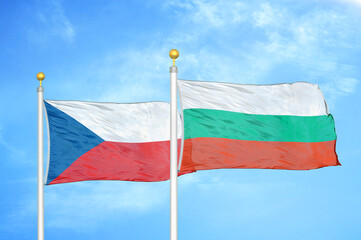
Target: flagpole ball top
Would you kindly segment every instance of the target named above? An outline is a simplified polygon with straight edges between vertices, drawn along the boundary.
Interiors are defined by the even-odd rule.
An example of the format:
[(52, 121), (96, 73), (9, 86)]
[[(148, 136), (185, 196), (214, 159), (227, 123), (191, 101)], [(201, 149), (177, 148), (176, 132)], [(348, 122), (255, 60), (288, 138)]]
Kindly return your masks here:
[(173, 60), (173, 66), (175, 66), (175, 61), (177, 57), (178, 59), (179, 54), (178, 50), (174, 49), (172, 49), (171, 51), (170, 49), (169, 55)]
[(44, 80), (45, 78), (45, 74), (41, 72), (39, 72), (36, 76), (36, 78), (40, 81)]
[(173, 49), (172, 50), (171, 49), (169, 53), (170, 59), (171, 57), (174, 61), (177, 57), (178, 59), (179, 54), (178, 50), (174, 49)]

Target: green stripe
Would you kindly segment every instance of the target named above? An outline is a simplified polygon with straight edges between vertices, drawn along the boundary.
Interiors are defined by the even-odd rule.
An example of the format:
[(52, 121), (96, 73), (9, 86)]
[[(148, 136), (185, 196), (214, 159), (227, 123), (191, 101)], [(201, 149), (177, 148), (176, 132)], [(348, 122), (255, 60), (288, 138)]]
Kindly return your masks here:
[(232, 112), (220, 110), (200, 109), (184, 109), (184, 129), (185, 139), (204, 137), (211, 137), (255, 141), (299, 142), (319, 142), (335, 140), (336, 136), (334, 125), (334, 120), (332, 115), (311, 116), (268, 115), (261, 115)]

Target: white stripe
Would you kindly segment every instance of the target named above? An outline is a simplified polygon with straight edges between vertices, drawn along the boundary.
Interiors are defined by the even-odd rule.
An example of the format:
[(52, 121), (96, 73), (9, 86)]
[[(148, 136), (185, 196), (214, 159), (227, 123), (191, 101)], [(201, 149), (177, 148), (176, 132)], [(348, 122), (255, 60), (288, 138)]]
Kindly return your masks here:
[[(170, 107), (169, 103), (163, 102), (154, 102), (127, 104), (111, 103), (79, 102), (81, 101), (60, 101), (46, 100), (48, 103), (67, 114), (88, 128), (106, 141), (123, 142), (149, 142), (170, 140)], [(181, 137), (182, 130), (180, 118), (178, 114), (178, 136)]]
[(304, 82), (299, 82), (291, 84), (261, 85), (250, 85), (232, 84), (216, 82), (206, 82), (194, 81), (178, 80), (178, 84), (180, 92), (183, 109), (197, 108), (221, 110), (251, 114), (274, 115), (289, 115), (304, 116), (327, 115), (328, 111), (327, 106), (321, 91), (317, 85)]

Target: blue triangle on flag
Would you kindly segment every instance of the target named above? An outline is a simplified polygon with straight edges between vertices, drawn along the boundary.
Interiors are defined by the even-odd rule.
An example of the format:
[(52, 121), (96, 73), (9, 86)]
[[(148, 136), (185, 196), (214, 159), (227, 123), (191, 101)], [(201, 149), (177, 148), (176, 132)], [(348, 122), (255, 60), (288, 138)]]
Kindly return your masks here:
[(48, 174), (46, 184), (48, 184), (55, 179), (75, 161), (81, 156), (104, 141), (104, 140), (92, 131), (67, 114), (48, 103), (44, 101), (48, 118), (50, 138), (50, 157), (48, 169)]

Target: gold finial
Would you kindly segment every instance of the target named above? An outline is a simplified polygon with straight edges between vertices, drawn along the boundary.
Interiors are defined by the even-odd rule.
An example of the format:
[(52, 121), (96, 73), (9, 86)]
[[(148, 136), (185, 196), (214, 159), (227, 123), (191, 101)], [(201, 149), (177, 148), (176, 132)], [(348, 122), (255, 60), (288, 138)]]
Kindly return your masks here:
[(171, 51), (170, 49), (169, 55), (173, 60), (173, 66), (175, 66), (175, 59), (178, 58), (179, 54), (178, 50), (174, 49), (172, 49)]
[(40, 87), (42, 82), (45, 78), (45, 74), (41, 72), (39, 72), (36, 76), (36, 77), (40, 82)]

